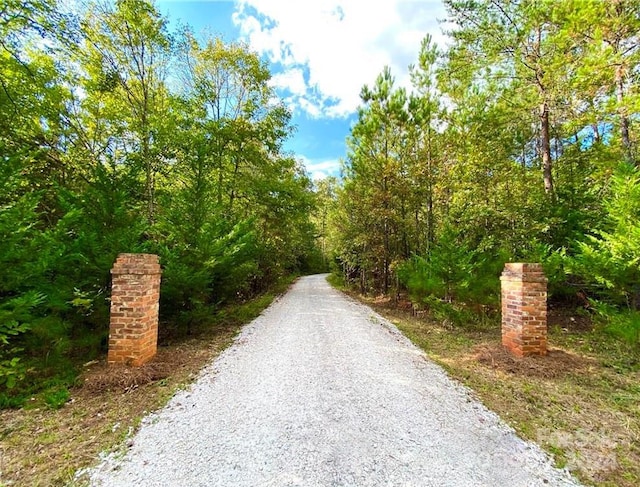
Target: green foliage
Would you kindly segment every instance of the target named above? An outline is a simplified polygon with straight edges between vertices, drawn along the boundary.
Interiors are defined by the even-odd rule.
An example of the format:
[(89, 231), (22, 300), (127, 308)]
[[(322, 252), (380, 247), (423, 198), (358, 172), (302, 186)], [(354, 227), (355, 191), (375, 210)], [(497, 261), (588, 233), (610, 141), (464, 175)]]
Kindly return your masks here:
[(399, 267), (398, 272), (399, 279), (407, 287), (410, 296), (414, 302), (427, 304), (430, 309), (437, 310), (451, 316), (455, 310), (450, 306), (452, 302), (495, 306), (499, 298), (499, 275), (504, 265), (505, 257), (500, 253), (492, 255), (489, 251), (482, 252), (472, 249), (452, 227), (445, 227), (443, 233), (427, 255), (423, 256), (414, 256)]
[[(446, 302), (450, 302), (456, 299), (464, 300), (473, 283), (472, 277), (477, 268), (473, 252), (464, 245), (460, 246), (454, 239), (443, 239), (437, 243), (425, 257), (415, 256), (398, 270), (399, 278), (408, 288), (412, 298), (419, 302), (430, 296), (434, 296)], [(453, 236), (450, 230), (448, 236)]]
[[(500, 271), (506, 261), (542, 262), (552, 296), (575, 299), (577, 293), (635, 310), (640, 307), (640, 194), (637, 165), (639, 95), (637, 75), (640, 64), (638, 0), (614, 2), (484, 2), (445, 0), (452, 43), (444, 52), (436, 47), (429, 36), (424, 39), (415, 65), (411, 66), (412, 95), (394, 87), (392, 72), (385, 68), (372, 87), (363, 87), (357, 121), (351, 129), (342, 185), (337, 192), (337, 207), (331, 218), (337, 262), (347, 282), (359, 285), (361, 291), (386, 292), (396, 277), (414, 300), (457, 322), (456, 311), (471, 307), (481, 310), (497, 307)], [(636, 328), (627, 317), (629, 334)]]
[[(25, 374), (24, 370), (22, 370), (19, 357), (15, 356), (9, 359), (0, 358), (0, 385), (5, 385), (7, 389), (11, 389), (15, 387), (16, 383), (23, 378)], [(20, 351), (20, 349), (13, 348), (11, 352), (16, 353)]]
[[(43, 401), (53, 408), (63, 404), (76, 373), (76, 364), (104, 353), (109, 319), (110, 270), (119, 252), (152, 252), (160, 255), (163, 268), (161, 309), (162, 337), (208, 320), (220, 303), (245, 300), (269, 287), (286, 273), (319, 266), (320, 252), (315, 240), (316, 226), (310, 219), (315, 203), (309, 178), (294, 159), (281, 153), (284, 140), (292, 132), (290, 112), (275, 100), (267, 65), (241, 43), (228, 44), (219, 39), (198, 40), (187, 31), (174, 35), (168, 31), (167, 22), (150, 0), (123, 0), (76, 5), (76, 14), (60, 15), (53, 0), (18, 2), (11, 0), (0, 11), (0, 35), (3, 40), (0, 69), (0, 260), (0, 406), (16, 406), (41, 390), (49, 390)], [(184, 83), (167, 83), (168, 76), (182, 79)]]
[(30, 328), (29, 322), (33, 320), (32, 310), (40, 305), (45, 301), (46, 297), (42, 294), (35, 291), (30, 291), (20, 296), (11, 298), (0, 305), (0, 336), (0, 342), (7, 344), (7, 339), (8, 335), (17, 335), (26, 331)]
[(567, 255), (566, 249), (555, 249), (550, 245), (532, 241), (529, 246), (522, 254), (523, 261), (527, 262), (542, 263), (544, 273), (548, 281), (548, 292), (550, 296), (561, 298), (564, 297), (569, 297), (574, 294), (576, 290), (567, 286), (567, 278), (569, 257)]
[(594, 340), (586, 342), (584, 346), (590, 352), (596, 351), (606, 357), (605, 365), (615, 370), (619, 373), (626, 373), (630, 371), (636, 371), (640, 369), (640, 313), (636, 310), (626, 309), (603, 302), (591, 300), (593, 322), (596, 326), (594, 333)]
[(333, 272), (327, 276), (327, 281), (335, 288), (340, 290), (344, 290), (347, 289), (345, 285), (345, 283), (344, 276), (338, 273), (334, 272)]
[(632, 347), (637, 347), (640, 343), (640, 312), (633, 310), (620, 310), (612, 306), (605, 303), (594, 303), (598, 323), (604, 332), (622, 341)]
[(51, 409), (59, 409), (70, 399), (70, 394), (67, 388), (63, 386), (58, 386), (48, 390), (43, 393), (43, 399), (46, 405)]
[[(35, 227), (38, 222), (36, 210), (39, 200), (39, 194), (16, 194), (14, 200), (4, 201), (0, 200), (0, 267), (4, 270), (0, 276), (0, 297), (5, 293), (9, 295), (19, 288), (25, 277), (30, 275), (37, 257), (32, 253), (37, 247), (38, 232)], [(3, 174), (0, 167), (0, 193), (5, 194), (4, 198), (9, 199), (19, 186), (19, 180), (15, 174)]]
[(45, 301), (45, 296), (35, 291), (30, 291), (20, 296), (11, 298), (0, 304), (0, 385), (10, 389), (14, 388), (18, 382), (24, 378), (25, 372), (21, 359), (18, 355), (23, 349), (14, 345), (15, 338), (33, 329), (34, 316), (31, 312)]
[(608, 298), (619, 304), (623, 304), (634, 310), (640, 309), (640, 171), (634, 166), (623, 162), (617, 169), (611, 179), (610, 191), (611, 195), (605, 202), (606, 219), (602, 227), (589, 236), (588, 241), (578, 243), (578, 252), (572, 263), (574, 272), (586, 281), (598, 285)]
[(249, 278), (257, 272), (255, 257), (257, 252), (255, 238), (255, 234), (251, 229), (251, 222), (242, 222), (230, 228), (222, 224), (217, 228), (207, 228), (207, 239), (202, 245), (193, 248), (172, 246), (158, 249), (164, 266), (161, 293), (161, 303), (162, 315), (171, 320), (175, 320), (177, 325), (189, 328), (199, 321), (205, 320), (210, 313), (209, 306), (231, 299), (235, 294), (247, 291), (243, 284), (247, 285)]

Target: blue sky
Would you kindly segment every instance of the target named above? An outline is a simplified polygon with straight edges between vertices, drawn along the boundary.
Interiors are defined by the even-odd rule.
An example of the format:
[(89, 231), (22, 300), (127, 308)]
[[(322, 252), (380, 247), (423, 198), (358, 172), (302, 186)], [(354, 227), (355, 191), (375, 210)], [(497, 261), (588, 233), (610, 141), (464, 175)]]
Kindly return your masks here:
[(339, 162), (346, 154), (345, 140), (355, 119), (361, 86), (373, 83), (385, 65), (390, 66), (399, 86), (408, 86), (408, 65), (416, 60), (422, 38), (429, 32), (440, 45), (444, 40), (438, 20), (446, 16), (441, 0), (237, 0), (233, 1), (199, 0), (155, 0), (159, 10), (170, 19), (170, 29), (181, 23), (191, 25), (196, 34), (218, 35), (228, 41), (242, 39), (268, 63), (272, 74), (272, 85), (291, 110), (297, 130), (284, 147), (304, 163), (313, 179), (339, 174)]

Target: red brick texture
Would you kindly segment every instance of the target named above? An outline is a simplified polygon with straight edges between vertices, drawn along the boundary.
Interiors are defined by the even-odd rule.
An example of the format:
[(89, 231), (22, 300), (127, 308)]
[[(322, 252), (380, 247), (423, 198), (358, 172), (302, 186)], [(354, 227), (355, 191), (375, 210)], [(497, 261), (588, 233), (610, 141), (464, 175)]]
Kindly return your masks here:
[(516, 356), (546, 355), (547, 351), (547, 281), (540, 264), (522, 263), (507, 263), (501, 276), (502, 292), (502, 344)]
[(158, 316), (161, 270), (158, 256), (150, 254), (120, 254), (111, 270), (112, 278), (112, 287), (109, 344), (107, 361), (109, 365), (121, 364), (139, 366), (145, 363), (155, 356), (157, 350)]

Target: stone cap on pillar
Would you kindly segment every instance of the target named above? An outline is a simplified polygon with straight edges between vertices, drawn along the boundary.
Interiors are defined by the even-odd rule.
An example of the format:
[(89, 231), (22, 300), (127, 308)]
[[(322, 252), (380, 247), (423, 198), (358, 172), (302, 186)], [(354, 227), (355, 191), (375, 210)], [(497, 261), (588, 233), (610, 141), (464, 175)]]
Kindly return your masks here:
[(134, 253), (122, 253), (118, 255), (111, 272), (112, 275), (132, 274), (143, 275), (154, 275), (161, 274), (161, 268), (159, 262), (159, 256), (154, 254)]
[(513, 280), (529, 282), (537, 282), (546, 283), (548, 280), (544, 274), (542, 266), (540, 263), (506, 263), (500, 279), (504, 281), (508, 281)]

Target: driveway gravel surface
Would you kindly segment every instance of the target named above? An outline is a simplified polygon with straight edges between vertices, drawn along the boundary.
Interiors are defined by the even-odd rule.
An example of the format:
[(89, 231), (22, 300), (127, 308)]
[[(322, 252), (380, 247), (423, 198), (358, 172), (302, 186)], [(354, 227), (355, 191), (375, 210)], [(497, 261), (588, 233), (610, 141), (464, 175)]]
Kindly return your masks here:
[(461, 486), (579, 486), (568, 473), (554, 468), (549, 457), (534, 444), (522, 440), (494, 414), (473, 398), (470, 391), (449, 378), (392, 325), (368, 308), (329, 287), (324, 275), (304, 277), (258, 318), (244, 328), (235, 343), (206, 368), (190, 389), (177, 393), (164, 409), (147, 417), (124, 455), (111, 454), (89, 473), (94, 486)]

